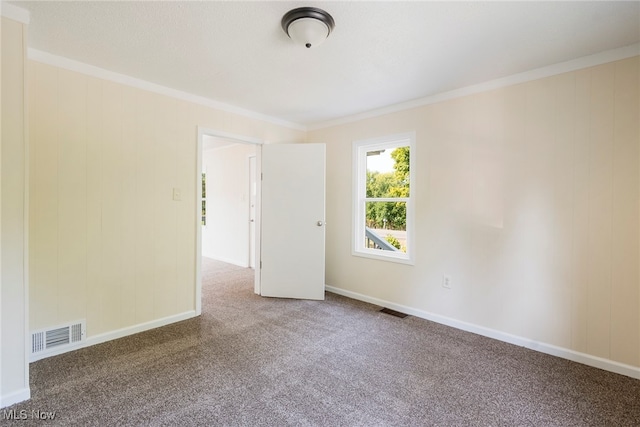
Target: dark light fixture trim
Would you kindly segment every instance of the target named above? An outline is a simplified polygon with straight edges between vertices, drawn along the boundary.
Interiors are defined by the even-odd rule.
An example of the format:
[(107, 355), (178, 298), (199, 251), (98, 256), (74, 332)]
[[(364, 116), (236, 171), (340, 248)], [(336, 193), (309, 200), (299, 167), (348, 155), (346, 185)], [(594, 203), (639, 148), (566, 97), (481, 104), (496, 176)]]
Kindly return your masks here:
[[(335, 22), (332, 16), (324, 10), (313, 7), (299, 7), (301, 8), (292, 9), (283, 16), (281, 23), (282, 28), (286, 34), (290, 37), (289, 30), (289, 26), (296, 20), (304, 18), (310, 18), (315, 19), (324, 24), (328, 28), (327, 36), (331, 33), (335, 26)], [(306, 47), (310, 48), (311, 44), (307, 44)]]

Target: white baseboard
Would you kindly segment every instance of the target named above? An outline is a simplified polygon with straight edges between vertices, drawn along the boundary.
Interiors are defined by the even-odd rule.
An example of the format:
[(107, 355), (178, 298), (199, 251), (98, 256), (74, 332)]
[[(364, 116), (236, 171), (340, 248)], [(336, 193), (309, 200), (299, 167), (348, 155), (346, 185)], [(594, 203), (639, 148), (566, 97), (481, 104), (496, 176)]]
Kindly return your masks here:
[(217, 256), (207, 253), (203, 253), (202, 256), (208, 258), (218, 261), (224, 262), (230, 264), (245, 268), (249, 268), (247, 263), (243, 261), (239, 261), (236, 259), (221, 257)]
[(88, 337), (74, 346), (66, 347), (58, 351), (53, 351), (43, 355), (35, 356), (29, 361), (32, 362), (72, 351), (102, 343), (130, 335), (164, 326), (191, 318), (196, 317), (195, 310), (189, 311), (139, 324), (100, 334)]
[(0, 408), (4, 408), (23, 401), (30, 399), (30, 388), (24, 388), (19, 390), (18, 390), (8, 394), (0, 396)]
[(633, 378), (640, 379), (640, 367), (633, 366), (564, 348), (499, 331), (421, 310), (350, 291), (327, 285), (325, 289), (330, 292), (358, 300), (385, 307), (411, 315), (469, 332), (484, 336), (544, 353), (573, 361)]
[(120, 329), (100, 334), (95, 336), (89, 337), (87, 339), (84, 347), (98, 344), (142, 332), (164, 326), (191, 318), (196, 317), (195, 310), (189, 311), (159, 319)]

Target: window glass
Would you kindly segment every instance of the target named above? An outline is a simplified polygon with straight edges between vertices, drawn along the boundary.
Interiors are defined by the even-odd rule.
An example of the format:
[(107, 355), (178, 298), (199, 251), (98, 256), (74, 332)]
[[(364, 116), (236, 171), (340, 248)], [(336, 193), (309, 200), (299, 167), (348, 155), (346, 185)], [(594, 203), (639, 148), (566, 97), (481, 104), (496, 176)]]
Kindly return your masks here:
[(412, 133), (388, 137), (354, 142), (354, 255), (375, 257), (403, 262), (412, 262), (413, 258), (412, 249), (412, 215), (411, 192), (412, 176), (411, 155), (415, 137)]

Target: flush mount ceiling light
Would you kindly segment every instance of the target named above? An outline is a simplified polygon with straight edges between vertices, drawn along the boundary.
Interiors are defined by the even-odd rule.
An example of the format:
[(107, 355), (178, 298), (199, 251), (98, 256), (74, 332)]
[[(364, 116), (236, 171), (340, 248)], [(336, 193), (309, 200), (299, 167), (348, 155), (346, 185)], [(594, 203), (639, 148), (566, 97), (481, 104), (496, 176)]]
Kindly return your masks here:
[(320, 45), (328, 36), (336, 25), (331, 15), (321, 9), (312, 7), (301, 7), (289, 11), (282, 18), (281, 25), (285, 33), (295, 42), (309, 48)]

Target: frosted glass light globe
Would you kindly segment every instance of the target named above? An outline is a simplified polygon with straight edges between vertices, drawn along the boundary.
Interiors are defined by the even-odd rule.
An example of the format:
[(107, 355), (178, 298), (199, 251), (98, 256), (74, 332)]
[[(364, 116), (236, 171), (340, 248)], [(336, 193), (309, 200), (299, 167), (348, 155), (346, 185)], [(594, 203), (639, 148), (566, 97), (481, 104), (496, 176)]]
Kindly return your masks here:
[(324, 42), (329, 34), (329, 28), (322, 22), (314, 18), (300, 18), (289, 24), (288, 33), (291, 39), (296, 43), (304, 46), (308, 48), (315, 47)]

